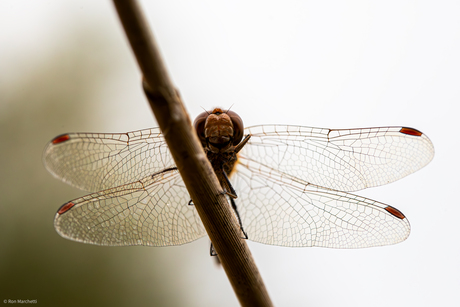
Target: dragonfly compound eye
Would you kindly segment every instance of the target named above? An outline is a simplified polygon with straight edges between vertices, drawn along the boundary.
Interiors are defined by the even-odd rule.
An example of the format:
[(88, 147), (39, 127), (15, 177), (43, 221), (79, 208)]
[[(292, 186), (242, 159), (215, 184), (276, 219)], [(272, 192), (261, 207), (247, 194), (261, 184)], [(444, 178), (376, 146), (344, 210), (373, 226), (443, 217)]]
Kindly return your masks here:
[(208, 116), (209, 116), (210, 112), (205, 111), (205, 112), (200, 113), (195, 120), (193, 124), (195, 130), (198, 136), (203, 147), (206, 147), (205, 127), (205, 123)]
[(233, 129), (234, 133), (233, 134), (233, 145), (238, 145), (241, 141), (243, 137), (244, 133), (244, 127), (243, 122), (240, 116), (235, 112), (228, 110), (229, 111), (225, 111), (225, 112), (230, 118), (233, 124)]

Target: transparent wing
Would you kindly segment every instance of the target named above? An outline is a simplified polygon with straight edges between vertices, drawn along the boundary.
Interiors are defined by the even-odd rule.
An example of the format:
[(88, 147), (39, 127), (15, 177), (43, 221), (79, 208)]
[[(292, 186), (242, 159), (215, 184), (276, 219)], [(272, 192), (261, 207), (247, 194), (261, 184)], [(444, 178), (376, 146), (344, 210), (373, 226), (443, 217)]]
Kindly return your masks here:
[(403, 127), (386, 127), (355, 129), (328, 129), (296, 126), (276, 125), (260, 125), (246, 128), (245, 134), (252, 134), (251, 138), (239, 155), (244, 158), (259, 162), (264, 165), (299, 178), (316, 185), (342, 191), (355, 191), (370, 187), (386, 184), (404, 177), (420, 169), (430, 162), (434, 155), (434, 148), (428, 137), (416, 129)]
[(94, 192), (130, 183), (158, 172), (175, 166), (174, 162), (159, 128), (154, 128), (127, 133), (119, 134), (84, 133), (73, 133), (61, 135), (52, 140), (45, 148), (43, 157), (44, 163), (49, 172), (66, 183), (84, 190)]
[(188, 205), (190, 197), (178, 172), (174, 170), (168, 170), (129, 184), (91, 194), (74, 200), (63, 205), (58, 211), (55, 217), (55, 228), (60, 235), (70, 240), (99, 245), (117, 246), (138, 245), (161, 246), (178, 245), (193, 241), (207, 234), (194, 207)]
[(244, 229), (247, 233), (250, 240), (267, 244), (295, 247), (304, 247), (313, 246), (335, 248), (360, 248), (393, 244), (406, 240), (410, 232), (410, 226), (408, 221), (401, 212), (391, 206), (358, 196), (313, 185), (299, 179), (266, 167), (256, 162), (240, 159), (237, 168), (231, 179), (238, 194), (237, 203)]

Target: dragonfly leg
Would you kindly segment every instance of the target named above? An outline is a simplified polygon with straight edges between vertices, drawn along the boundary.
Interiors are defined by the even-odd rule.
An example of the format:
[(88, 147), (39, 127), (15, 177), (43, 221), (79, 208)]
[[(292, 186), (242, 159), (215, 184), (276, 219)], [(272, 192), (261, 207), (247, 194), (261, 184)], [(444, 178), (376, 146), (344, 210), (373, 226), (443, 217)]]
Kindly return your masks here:
[[(229, 194), (228, 189), (226, 193), (228, 195), (233, 209), (237, 217), (239, 225), (241, 230), (244, 235), (243, 239), (248, 239), (247, 233), (244, 230), (239, 212), (238, 212), (236, 204), (234, 200), (235, 199), (237, 198), (237, 194), (228, 178), (227, 174), (226, 174), (225, 170), (222, 169), (223, 177), (225, 180), (225, 182), (220, 184), (229, 187), (227, 188), (231, 191)], [(248, 139), (249, 135), (245, 138)]]
[(226, 170), (222, 170), (224, 180), (225, 180), (221, 185), (223, 184), (224, 186), (225, 194), (226, 194), (232, 198), (237, 198), (237, 196), (236, 192), (231, 184), (227, 175), (225, 171)]
[(246, 135), (244, 139), (236, 146), (235, 145), (234, 152), (237, 153), (246, 145), (246, 144), (249, 140), (251, 136), (249, 133), (248, 135)]
[(212, 243), (211, 241), (210, 246), (210, 256), (216, 256), (218, 255), (214, 248), (213, 244)]
[(237, 217), (240, 228), (244, 236), (243, 239), (248, 239), (248, 235), (247, 234), (244, 230), (242, 223), (242, 221), (240, 216), (235, 202), (233, 198), (229, 197), (232, 207)]
[(191, 198), (190, 201), (188, 203), (189, 206), (194, 206), (193, 200)]

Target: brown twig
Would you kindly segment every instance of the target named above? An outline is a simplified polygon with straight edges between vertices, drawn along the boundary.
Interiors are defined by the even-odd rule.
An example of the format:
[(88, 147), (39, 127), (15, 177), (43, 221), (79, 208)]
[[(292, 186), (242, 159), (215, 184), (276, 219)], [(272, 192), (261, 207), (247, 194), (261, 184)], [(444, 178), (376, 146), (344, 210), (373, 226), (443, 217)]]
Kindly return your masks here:
[(139, 65), (144, 76), (143, 84), (146, 95), (181, 175), (226, 273), (242, 306), (272, 306), (269, 296), (262, 279), (246, 243), (241, 237), (241, 231), (232, 211), (220, 186), (217, 178), (192, 127), (191, 123), (179, 96), (169, 77), (153, 38), (139, 6), (135, 0), (114, 0), (115, 6)]

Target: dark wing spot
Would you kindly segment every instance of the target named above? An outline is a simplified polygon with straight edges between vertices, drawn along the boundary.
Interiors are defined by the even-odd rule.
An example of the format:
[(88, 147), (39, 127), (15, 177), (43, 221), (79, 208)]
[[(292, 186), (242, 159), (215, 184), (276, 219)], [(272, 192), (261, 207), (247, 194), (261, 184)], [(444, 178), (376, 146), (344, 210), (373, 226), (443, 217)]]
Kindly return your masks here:
[(75, 206), (75, 204), (71, 202), (67, 202), (69, 203), (66, 203), (60, 207), (57, 213), (60, 215), (68, 211), (74, 206)]
[(54, 144), (58, 144), (69, 140), (70, 138), (71, 137), (67, 134), (62, 134), (64, 135), (60, 135), (54, 138), (51, 142)]
[(387, 208), (384, 208), (385, 210), (394, 216), (401, 219), (405, 219), (405, 218), (404, 214), (397, 209), (393, 207), (389, 206), (385, 207)]
[(418, 130), (411, 128), (406, 127), (402, 127), (399, 132), (405, 134), (415, 136), (421, 136), (423, 133)]

